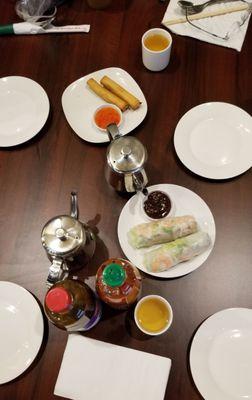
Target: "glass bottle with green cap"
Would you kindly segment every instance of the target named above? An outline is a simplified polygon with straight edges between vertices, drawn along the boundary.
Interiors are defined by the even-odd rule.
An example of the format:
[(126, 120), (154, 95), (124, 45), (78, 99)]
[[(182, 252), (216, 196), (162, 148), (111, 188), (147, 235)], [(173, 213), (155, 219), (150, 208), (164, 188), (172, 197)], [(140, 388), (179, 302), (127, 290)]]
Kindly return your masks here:
[(117, 258), (118, 259), (110, 259), (104, 262), (98, 269), (96, 277), (96, 290), (98, 295), (105, 303), (114, 308), (119, 309), (126, 309), (136, 302), (141, 290), (141, 276), (136, 267), (126, 260)]

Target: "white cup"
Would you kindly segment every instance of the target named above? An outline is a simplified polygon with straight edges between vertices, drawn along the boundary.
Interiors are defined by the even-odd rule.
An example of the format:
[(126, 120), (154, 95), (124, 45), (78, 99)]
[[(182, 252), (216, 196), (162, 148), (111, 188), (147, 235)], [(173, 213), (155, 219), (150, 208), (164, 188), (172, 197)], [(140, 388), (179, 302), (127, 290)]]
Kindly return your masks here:
[[(145, 32), (142, 38), (142, 58), (144, 66), (148, 69), (152, 71), (160, 71), (167, 67), (169, 63), (170, 59), (171, 50), (172, 44), (172, 37), (169, 32), (163, 29), (159, 28), (154, 28)], [(159, 34), (165, 37), (168, 41), (168, 45), (165, 49), (158, 51), (153, 51), (146, 47), (145, 43), (144, 43), (147, 37), (154, 34)]]
[[(167, 331), (170, 327), (172, 323), (173, 319), (173, 313), (172, 308), (168, 301), (164, 298), (158, 295), (147, 295), (139, 300), (135, 308), (134, 313), (134, 319), (137, 326), (142, 332), (148, 335), (155, 336), (160, 335)], [(140, 322), (138, 319), (138, 311), (142, 304), (143, 303), (147, 301), (154, 299), (155, 299), (162, 303), (165, 307), (168, 313), (168, 320), (166, 324), (158, 331), (150, 331), (141, 326)], [(154, 318), (158, 318), (158, 314), (157, 313), (157, 317)]]

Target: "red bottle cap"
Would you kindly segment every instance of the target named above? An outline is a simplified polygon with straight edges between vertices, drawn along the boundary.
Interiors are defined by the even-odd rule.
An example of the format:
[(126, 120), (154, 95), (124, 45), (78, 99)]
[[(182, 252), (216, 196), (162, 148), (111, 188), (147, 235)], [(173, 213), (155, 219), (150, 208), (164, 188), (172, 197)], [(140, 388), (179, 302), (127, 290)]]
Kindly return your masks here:
[(66, 311), (72, 303), (71, 297), (68, 291), (63, 288), (59, 287), (55, 287), (50, 290), (47, 294), (45, 299), (45, 303), (49, 310), (56, 313)]

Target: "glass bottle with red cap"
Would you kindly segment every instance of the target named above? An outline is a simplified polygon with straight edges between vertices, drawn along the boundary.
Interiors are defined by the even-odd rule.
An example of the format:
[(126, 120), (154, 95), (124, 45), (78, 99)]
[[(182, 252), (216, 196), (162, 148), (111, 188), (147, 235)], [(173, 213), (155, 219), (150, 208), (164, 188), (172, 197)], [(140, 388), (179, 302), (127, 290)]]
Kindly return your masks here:
[(110, 259), (104, 262), (98, 269), (96, 277), (96, 292), (101, 299), (110, 306), (117, 309), (126, 309), (136, 302), (141, 290), (141, 276), (136, 267), (126, 260), (116, 258), (118, 259)]
[(97, 324), (101, 316), (101, 303), (90, 287), (83, 282), (76, 279), (65, 279), (67, 280), (60, 281), (56, 283), (50, 288), (45, 297), (44, 308), (48, 319), (59, 328), (68, 330), (69, 331), (87, 331)]

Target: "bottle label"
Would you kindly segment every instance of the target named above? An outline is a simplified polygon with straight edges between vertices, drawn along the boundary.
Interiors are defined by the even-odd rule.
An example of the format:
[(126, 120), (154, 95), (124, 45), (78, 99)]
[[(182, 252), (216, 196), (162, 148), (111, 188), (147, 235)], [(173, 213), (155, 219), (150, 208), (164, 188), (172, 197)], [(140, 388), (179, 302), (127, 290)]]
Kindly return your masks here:
[(89, 319), (85, 314), (80, 317), (80, 319), (73, 324), (67, 326), (67, 331), (71, 332), (78, 331), (85, 331), (89, 330), (98, 323), (101, 318), (102, 310), (101, 302), (96, 297), (96, 303), (95, 310), (93, 316)]

